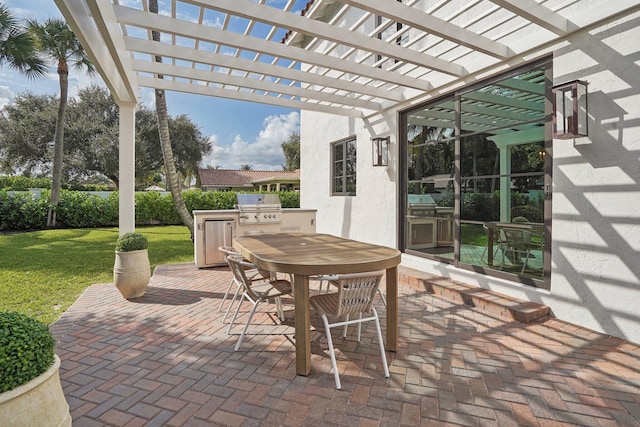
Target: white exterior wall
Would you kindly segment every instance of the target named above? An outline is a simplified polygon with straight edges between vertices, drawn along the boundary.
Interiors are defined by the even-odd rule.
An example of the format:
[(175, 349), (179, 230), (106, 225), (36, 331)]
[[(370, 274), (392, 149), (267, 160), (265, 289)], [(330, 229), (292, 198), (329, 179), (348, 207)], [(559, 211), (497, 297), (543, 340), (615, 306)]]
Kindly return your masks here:
[[(316, 230), (320, 232), (393, 247), (397, 247), (397, 199), (396, 195), (397, 171), (397, 147), (395, 136), (391, 137), (389, 167), (372, 167), (372, 134), (365, 126), (364, 121), (357, 119), (302, 111), (301, 116), (300, 132), (301, 139), (301, 208), (317, 209)], [(331, 143), (342, 140), (351, 136), (356, 136), (357, 149), (356, 184), (356, 196), (331, 196)], [(383, 123), (369, 129), (375, 129), (375, 136), (386, 136), (390, 134), (389, 127)], [(391, 129), (395, 129), (395, 123), (391, 123)]]
[[(498, 291), (515, 297), (548, 305), (555, 317), (640, 344), (640, 71), (635, 61), (640, 51), (640, 29), (637, 25), (639, 13), (582, 34), (548, 52), (554, 52), (554, 85), (579, 78), (589, 82), (589, 137), (572, 140), (554, 140), (553, 147), (552, 275), (549, 291), (490, 277), (410, 255), (403, 255), (403, 265)], [(317, 209), (317, 231), (395, 247), (398, 232), (397, 215), (397, 171), (398, 157), (396, 111), (391, 111), (372, 128), (380, 135), (392, 134), (389, 168), (374, 168), (371, 164), (371, 127), (360, 120), (303, 112), (301, 118), (301, 157), (302, 207)], [(330, 196), (330, 143), (351, 135), (357, 135), (357, 193), (356, 197)]]
[(571, 45), (554, 52), (554, 83), (560, 83), (578, 78), (589, 82), (589, 138), (554, 142), (553, 252), (552, 305), (555, 316), (640, 343), (640, 71), (634, 61), (640, 51), (640, 29), (637, 25), (639, 13), (575, 39)]

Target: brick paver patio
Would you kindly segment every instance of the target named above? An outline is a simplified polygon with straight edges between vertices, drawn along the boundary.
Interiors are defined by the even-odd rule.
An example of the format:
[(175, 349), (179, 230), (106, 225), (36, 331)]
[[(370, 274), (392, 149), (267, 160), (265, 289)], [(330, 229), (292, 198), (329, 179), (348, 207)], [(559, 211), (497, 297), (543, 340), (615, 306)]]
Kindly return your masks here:
[[(449, 425), (492, 426), (631, 426), (640, 425), (640, 346), (553, 319), (523, 324), (477, 303), (475, 308), (434, 293), (422, 281), (411, 279), (413, 271), (402, 268), (400, 287), (400, 336), (398, 353), (388, 352), (391, 378), (385, 380), (379, 361), (373, 324), (365, 329), (360, 343), (351, 335), (344, 341), (337, 330), (334, 336), (343, 389), (336, 390), (320, 318), (312, 317), (312, 371), (309, 377), (296, 376), (291, 305), (283, 326), (278, 323), (273, 304), (264, 306), (238, 352), (232, 351), (238, 335), (227, 335), (218, 306), (231, 277), (228, 269), (198, 270), (191, 264), (158, 266), (145, 296), (133, 301), (124, 301), (112, 284), (92, 284), (51, 329), (58, 341), (57, 352), (62, 360), (60, 375), (75, 426), (208, 426), (212, 425), (263, 426), (426, 426)], [(384, 318), (384, 306), (377, 309)]]

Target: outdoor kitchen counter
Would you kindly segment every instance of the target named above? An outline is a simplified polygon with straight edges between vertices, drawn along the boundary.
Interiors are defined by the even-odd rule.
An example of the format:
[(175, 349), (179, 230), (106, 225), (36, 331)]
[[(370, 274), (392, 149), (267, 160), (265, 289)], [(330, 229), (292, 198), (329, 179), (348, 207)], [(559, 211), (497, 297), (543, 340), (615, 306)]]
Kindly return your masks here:
[(311, 369), (310, 362), (311, 355), (310, 336), (309, 278), (313, 275), (340, 274), (386, 270), (387, 328), (387, 340), (385, 348), (391, 351), (397, 351), (398, 324), (397, 301), (397, 267), (401, 261), (401, 253), (396, 249), (352, 240), (326, 234), (308, 233), (275, 233), (237, 237), (233, 243), (234, 248), (259, 268), (271, 271), (293, 274), (295, 314), (296, 358), (296, 372), (300, 375), (308, 375)]

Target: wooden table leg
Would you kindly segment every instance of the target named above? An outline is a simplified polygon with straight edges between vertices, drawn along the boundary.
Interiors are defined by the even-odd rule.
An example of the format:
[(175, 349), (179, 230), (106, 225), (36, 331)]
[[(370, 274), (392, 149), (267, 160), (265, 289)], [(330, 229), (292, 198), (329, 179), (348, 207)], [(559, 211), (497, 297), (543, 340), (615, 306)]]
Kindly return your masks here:
[(398, 270), (397, 266), (386, 270), (386, 288), (387, 310), (387, 337), (386, 350), (397, 352), (398, 342)]
[(302, 275), (294, 275), (294, 283), (295, 325), (296, 364), (296, 374), (305, 376), (309, 375), (311, 370), (310, 318), (309, 293), (309, 277)]

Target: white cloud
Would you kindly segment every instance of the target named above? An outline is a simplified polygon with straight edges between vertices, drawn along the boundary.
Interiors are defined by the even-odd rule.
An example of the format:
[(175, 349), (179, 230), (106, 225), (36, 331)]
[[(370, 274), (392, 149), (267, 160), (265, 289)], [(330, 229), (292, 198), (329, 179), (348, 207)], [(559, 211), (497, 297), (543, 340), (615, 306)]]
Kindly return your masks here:
[(0, 86), (0, 109), (4, 108), (4, 107), (12, 102), (14, 97), (14, 94), (10, 88), (11, 87), (5, 86)]
[(274, 115), (266, 117), (263, 122), (264, 128), (260, 132), (254, 143), (246, 142), (240, 134), (236, 135), (233, 142), (229, 145), (218, 145), (218, 135), (209, 136), (213, 147), (212, 153), (201, 162), (205, 165), (218, 166), (222, 169), (240, 169), (243, 164), (250, 164), (253, 170), (282, 170), (282, 166), (285, 162), (281, 146), (282, 142), (286, 141), (292, 134), (299, 133), (299, 115), (297, 111), (284, 115)]
[[(70, 70), (69, 79), (68, 95), (70, 98), (76, 96), (79, 90), (93, 85), (97, 85), (102, 87), (106, 87), (101, 77), (97, 72), (91, 75), (84, 71)], [(49, 78), (53, 77), (57, 83), (60, 77), (55, 72), (49, 74)], [(59, 95), (57, 91), (55, 95)]]
[(155, 92), (153, 89), (147, 88), (141, 88), (140, 95), (140, 99), (139, 101), (147, 107), (155, 111)]

